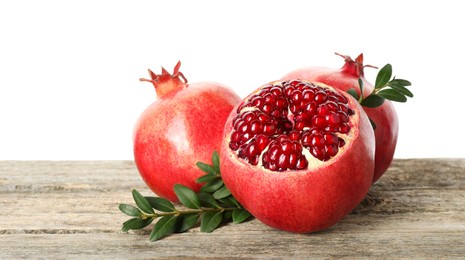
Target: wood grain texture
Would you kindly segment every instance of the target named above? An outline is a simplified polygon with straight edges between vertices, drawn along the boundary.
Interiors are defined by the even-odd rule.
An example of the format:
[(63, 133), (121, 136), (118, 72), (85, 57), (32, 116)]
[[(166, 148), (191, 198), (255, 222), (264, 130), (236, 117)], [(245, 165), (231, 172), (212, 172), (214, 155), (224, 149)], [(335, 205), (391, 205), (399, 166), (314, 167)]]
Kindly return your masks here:
[(129, 161), (0, 161), (0, 259), (42, 258), (51, 259), (86, 259), (90, 258), (107, 259), (142, 259), (159, 258), (168, 259), (182, 257), (202, 259), (207, 258), (328, 258), (337, 257), (360, 258), (465, 258), (465, 159), (417, 159), (413, 160), (395, 160), (388, 172), (371, 189), (364, 201), (349, 215), (329, 230), (312, 234), (294, 234), (269, 228), (255, 219), (242, 224), (227, 224), (209, 234), (200, 232), (198, 227), (185, 233), (172, 235), (156, 242), (148, 242), (149, 229), (126, 233), (120, 231), (122, 222), (129, 218), (118, 211), (119, 202), (133, 204), (131, 189), (136, 188), (144, 195), (152, 195), (141, 180), (133, 163)]

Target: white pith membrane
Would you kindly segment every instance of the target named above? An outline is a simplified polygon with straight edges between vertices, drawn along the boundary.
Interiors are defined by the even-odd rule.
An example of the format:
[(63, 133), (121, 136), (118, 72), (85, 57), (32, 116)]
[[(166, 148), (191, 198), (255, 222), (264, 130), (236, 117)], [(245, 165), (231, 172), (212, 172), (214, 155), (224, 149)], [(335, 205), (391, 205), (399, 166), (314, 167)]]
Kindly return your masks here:
[[(326, 164), (333, 162), (345, 152), (346, 148), (351, 146), (352, 139), (355, 134), (356, 127), (353, 127), (359, 122), (359, 116), (356, 110), (352, 109), (353, 103), (349, 99), (348, 95), (342, 95), (341, 92), (328, 85), (317, 82), (310, 82), (302, 80), (289, 80), (285, 81), (278, 81), (269, 83), (265, 86), (275, 87), (281, 85), (283, 92), (287, 89), (281, 84), (297, 81), (300, 83), (331, 90), (337, 95), (342, 96), (348, 101), (346, 102), (340, 102), (349, 107), (350, 113), (348, 116), (349, 120), (344, 123), (350, 127), (349, 131), (343, 133), (331, 130), (318, 129), (323, 133), (330, 133), (338, 137), (338, 139), (343, 140), (343, 144), (339, 146), (336, 154), (324, 160), (316, 158), (310, 151), (311, 147), (305, 148), (300, 139), (305, 131), (309, 131), (313, 128), (317, 128), (314, 126), (306, 126), (299, 130), (300, 134), (299, 140), (292, 140), (301, 144), (302, 149), (301, 154), (307, 161), (307, 165), (303, 170), (310, 168), (314, 169)], [(252, 142), (258, 134), (253, 135), (246, 141), (241, 143), (239, 148), (235, 150), (230, 147), (239, 159), (247, 163), (253, 167), (257, 167), (274, 172), (291, 171), (300, 170), (288, 168), (284, 170), (273, 170), (265, 167), (263, 163), (263, 157), (269, 150), (276, 137), (283, 135), (289, 136), (289, 132), (295, 130), (295, 125), (296, 121), (293, 122), (294, 118), (298, 113), (292, 113), (291, 108), (290, 98), (287, 98), (287, 117), (281, 117), (288, 120), (293, 123), (290, 131), (286, 131), (283, 133), (276, 133), (268, 137), (272, 139), (261, 152), (258, 158), (258, 163), (254, 164), (250, 163), (247, 158), (241, 158), (238, 154), (239, 149), (242, 149)], [(263, 113), (263, 109), (255, 106), (245, 106), (249, 101), (264, 90), (261, 88), (244, 100), (241, 107), (239, 107), (236, 117), (243, 115), (247, 112), (252, 112), (259, 111)], [(231, 139), (232, 133), (236, 130), (233, 124), (231, 133), (227, 138), (227, 143), (231, 145)], [(327, 103), (327, 100), (318, 105), (320, 106)], [(270, 116), (272, 114), (264, 113)]]

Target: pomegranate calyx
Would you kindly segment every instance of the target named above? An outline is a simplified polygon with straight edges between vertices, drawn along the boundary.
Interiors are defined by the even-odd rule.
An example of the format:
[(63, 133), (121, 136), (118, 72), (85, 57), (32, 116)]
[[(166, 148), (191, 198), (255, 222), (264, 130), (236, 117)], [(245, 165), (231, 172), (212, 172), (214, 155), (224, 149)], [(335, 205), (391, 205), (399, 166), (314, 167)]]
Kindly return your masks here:
[(181, 64), (179, 60), (174, 69), (173, 74), (171, 74), (163, 67), (161, 67), (162, 73), (158, 74), (154, 73), (152, 70), (148, 69), (149, 74), (151, 79), (140, 78), (139, 80), (145, 82), (150, 82), (154, 85), (158, 97), (162, 97), (167, 94), (187, 87), (188, 80), (186, 78), (183, 73), (179, 71)]
[(364, 77), (364, 68), (367, 67), (378, 69), (378, 67), (370, 65), (363, 65), (363, 53), (359, 54), (355, 60), (354, 60), (348, 55), (338, 54), (340, 53), (335, 52), (335, 54), (343, 58), (344, 58), (345, 63), (341, 70), (344, 72), (354, 76), (355, 77)]

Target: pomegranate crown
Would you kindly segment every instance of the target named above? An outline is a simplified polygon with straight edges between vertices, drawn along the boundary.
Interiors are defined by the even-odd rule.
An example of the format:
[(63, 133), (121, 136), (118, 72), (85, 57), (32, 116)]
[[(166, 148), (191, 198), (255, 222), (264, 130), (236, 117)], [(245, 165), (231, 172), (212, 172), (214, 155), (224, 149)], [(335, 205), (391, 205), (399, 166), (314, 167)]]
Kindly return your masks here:
[(335, 53), (335, 54), (344, 58), (345, 62), (344, 66), (342, 68), (343, 71), (357, 77), (364, 77), (364, 69), (365, 67), (369, 67), (377, 69), (377, 67), (370, 65), (363, 65), (363, 53), (357, 56), (358, 57), (354, 60), (348, 55), (343, 55), (336, 52)]
[(186, 87), (187, 80), (183, 73), (179, 71), (180, 69), (181, 63), (179, 60), (174, 69), (171, 75), (165, 68), (161, 67), (162, 73), (158, 74), (154, 73), (152, 70), (148, 69), (149, 74), (151, 79), (140, 78), (140, 81), (150, 82), (154, 85), (158, 97), (161, 97), (173, 91), (182, 89)]

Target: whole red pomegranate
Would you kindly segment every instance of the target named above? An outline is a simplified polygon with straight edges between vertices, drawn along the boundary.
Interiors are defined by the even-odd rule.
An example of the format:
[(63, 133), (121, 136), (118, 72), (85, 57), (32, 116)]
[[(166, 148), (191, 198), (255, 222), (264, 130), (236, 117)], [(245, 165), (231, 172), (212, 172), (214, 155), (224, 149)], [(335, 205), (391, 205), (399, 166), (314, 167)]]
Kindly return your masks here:
[(371, 186), (374, 166), (374, 135), (372, 127), (367, 116), (355, 99), (348, 94), (325, 84), (298, 80), (283, 80), (269, 83), (261, 87), (247, 97), (233, 109), (226, 123), (221, 151), (221, 171), (224, 182), (236, 199), (259, 220), (272, 227), (294, 232), (313, 232), (331, 227), (352, 210), (364, 197)]
[(194, 181), (204, 173), (195, 166), (197, 161), (210, 161), (212, 152), (220, 149), (224, 124), (230, 112), (240, 99), (235, 93), (225, 86), (211, 82), (204, 82), (188, 84), (186, 79), (179, 70), (181, 63), (177, 63), (172, 75), (162, 68), (162, 72), (159, 76), (149, 70), (151, 80), (141, 79), (141, 81), (150, 81), (155, 87), (158, 99), (153, 103), (142, 113), (135, 126), (133, 138), (135, 163), (145, 183), (157, 194), (174, 202), (179, 202), (173, 190), (174, 184), (181, 184), (197, 191), (202, 187)]
[[(368, 95), (373, 91), (373, 85), (364, 78), (363, 54), (361, 54), (354, 60), (348, 56), (337, 54), (345, 58), (345, 63), (343, 67), (338, 69), (319, 67), (308, 67), (295, 70), (286, 75), (281, 79), (302, 79), (311, 81), (324, 83), (344, 91), (351, 89), (355, 89), (360, 96), (360, 90), (358, 80), (360, 77), (364, 82), (363, 93), (364, 97)], [(373, 179), (373, 183), (377, 181), (388, 169), (392, 162), (397, 142), (398, 134), (398, 118), (394, 107), (391, 101), (385, 100), (381, 106), (374, 108), (363, 107), (368, 116), (374, 123), (376, 127), (375, 132), (376, 145), (375, 156), (375, 167)]]

